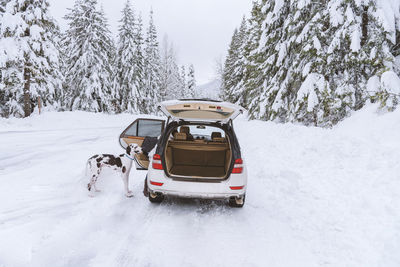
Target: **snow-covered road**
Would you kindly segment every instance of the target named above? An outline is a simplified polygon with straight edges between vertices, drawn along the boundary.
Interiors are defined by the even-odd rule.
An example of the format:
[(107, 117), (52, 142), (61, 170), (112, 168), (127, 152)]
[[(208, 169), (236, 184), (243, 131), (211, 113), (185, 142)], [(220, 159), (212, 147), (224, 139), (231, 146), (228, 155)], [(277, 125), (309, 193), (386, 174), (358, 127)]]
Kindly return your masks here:
[(249, 180), (246, 204), (243, 209), (233, 209), (218, 201), (208, 201), (169, 199), (160, 205), (151, 204), (142, 194), (144, 171), (133, 170), (130, 177), (134, 198), (128, 199), (122, 193), (122, 182), (116, 173), (107, 170), (100, 178), (99, 186), (103, 191), (94, 198), (88, 198), (86, 188), (87, 180), (84, 176), (85, 163), (88, 157), (97, 153), (121, 153), (116, 137), (135, 118), (130, 115), (111, 116), (78, 112), (70, 113), (49, 113), (22, 120), (0, 118), (0, 266), (266, 266), (400, 266), (400, 112), (383, 115), (373, 114), (374, 106), (359, 112), (332, 130), (237, 119), (235, 126), (248, 167)]

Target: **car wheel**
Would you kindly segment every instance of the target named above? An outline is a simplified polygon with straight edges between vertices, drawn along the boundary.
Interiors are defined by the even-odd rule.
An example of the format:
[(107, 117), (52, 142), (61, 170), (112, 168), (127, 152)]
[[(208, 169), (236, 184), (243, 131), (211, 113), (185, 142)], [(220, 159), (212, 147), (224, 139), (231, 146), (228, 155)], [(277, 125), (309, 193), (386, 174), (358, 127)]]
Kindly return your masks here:
[(245, 200), (245, 195), (240, 198), (232, 197), (229, 199), (229, 205), (230, 207), (241, 208), (244, 206)]
[(163, 201), (164, 197), (164, 195), (160, 193), (153, 193), (149, 192), (148, 195), (149, 201), (153, 203), (161, 203)]
[(147, 175), (144, 181), (144, 186), (143, 193), (145, 197), (148, 197), (149, 195), (148, 187), (147, 182)]

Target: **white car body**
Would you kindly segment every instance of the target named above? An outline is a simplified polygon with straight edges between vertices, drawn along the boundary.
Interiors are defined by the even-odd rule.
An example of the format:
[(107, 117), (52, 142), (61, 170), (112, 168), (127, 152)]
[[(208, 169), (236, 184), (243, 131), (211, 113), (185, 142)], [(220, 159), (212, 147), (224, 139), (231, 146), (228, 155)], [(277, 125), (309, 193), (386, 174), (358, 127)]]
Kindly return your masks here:
[[(200, 182), (180, 181), (174, 180), (166, 176), (164, 170), (157, 170), (150, 167), (147, 176), (147, 185), (150, 193), (160, 193), (164, 195), (170, 195), (179, 197), (209, 199), (228, 199), (232, 197), (239, 198), (245, 196), (247, 187), (247, 171), (244, 163), (243, 165), (243, 172), (239, 174), (232, 174), (225, 180), (217, 183), (213, 182)], [(231, 187), (237, 188), (243, 186), (243, 189), (236, 190), (232, 190)], [(153, 185), (152, 182), (162, 184), (162, 186)]]
[[(166, 141), (163, 147), (160, 140), (167, 140), (171, 133), (172, 129), (177, 130), (177, 126), (173, 128), (173, 123), (185, 126), (187, 124), (198, 127), (203, 126), (202, 129), (219, 127), (224, 135), (224, 146), (228, 147), (230, 157), (228, 162), (224, 157), (224, 164), (221, 168), (225, 167), (224, 177), (203, 177), (186, 174), (185, 176), (172, 174), (165, 171), (166, 158), (157, 154), (158, 158), (153, 158), (152, 154), (148, 155), (149, 162), (148, 166), (144, 166), (143, 162), (139, 160), (135, 161), (143, 168), (148, 168), (145, 190), (149, 193), (150, 202), (161, 202), (164, 196), (172, 196), (188, 198), (213, 199), (228, 199), (231, 206), (242, 207), (244, 203), (247, 186), (247, 172), (245, 163), (241, 156), (238, 160), (234, 155), (240, 155), (240, 147), (237, 139), (234, 133), (232, 120), (245, 111), (241, 107), (230, 103), (205, 100), (174, 100), (164, 102), (158, 107), (168, 118), (167, 126), (163, 129), (157, 145), (153, 151), (162, 150), (164, 152), (170, 141)], [(130, 131), (129, 127), (120, 135), (120, 142), (122, 146), (130, 142), (140, 141), (139, 138), (144, 138), (140, 134), (140, 125), (151, 124), (157, 124), (157, 119), (152, 122), (140, 122), (135, 126), (133, 123)], [(214, 139), (207, 141), (203, 140), (205, 144), (214, 144)], [(206, 150), (200, 152), (209, 153), (214, 153)], [(127, 131), (136, 132), (137, 136)], [(192, 168), (187, 166), (190, 173)], [(194, 143), (199, 140), (193, 140)], [(185, 146), (185, 140), (182, 144)], [(170, 128), (170, 132), (166, 131)]]

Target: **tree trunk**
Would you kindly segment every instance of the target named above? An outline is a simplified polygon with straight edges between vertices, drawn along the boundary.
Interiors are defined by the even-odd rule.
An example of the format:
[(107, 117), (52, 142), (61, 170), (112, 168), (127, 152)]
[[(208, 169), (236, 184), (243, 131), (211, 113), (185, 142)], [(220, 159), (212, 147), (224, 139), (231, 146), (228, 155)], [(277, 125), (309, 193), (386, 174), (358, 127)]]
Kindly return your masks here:
[(30, 71), (26, 66), (24, 69), (24, 94), (23, 98), (24, 102), (24, 115), (25, 117), (29, 117), (31, 114), (31, 108), (30, 89), (30, 81), (31, 75)]
[(368, 36), (368, 22), (369, 24), (368, 11), (369, 7), (368, 6), (364, 6), (363, 8), (362, 19), (362, 31), (361, 46), (362, 46), (367, 42)]

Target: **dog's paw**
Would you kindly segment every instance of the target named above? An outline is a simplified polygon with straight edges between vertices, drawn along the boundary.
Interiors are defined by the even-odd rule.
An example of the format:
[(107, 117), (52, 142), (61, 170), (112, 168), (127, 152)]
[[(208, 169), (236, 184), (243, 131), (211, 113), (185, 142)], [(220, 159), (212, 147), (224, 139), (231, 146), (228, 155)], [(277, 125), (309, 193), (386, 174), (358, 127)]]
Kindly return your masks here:
[(132, 191), (128, 191), (125, 195), (127, 195), (125, 196), (129, 198), (133, 197), (133, 192)]
[(94, 194), (90, 193), (87, 195), (91, 198), (94, 198), (96, 196)]

